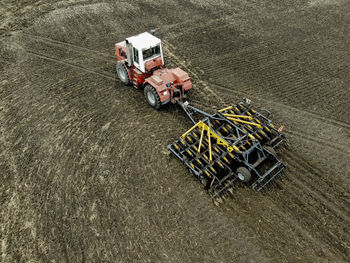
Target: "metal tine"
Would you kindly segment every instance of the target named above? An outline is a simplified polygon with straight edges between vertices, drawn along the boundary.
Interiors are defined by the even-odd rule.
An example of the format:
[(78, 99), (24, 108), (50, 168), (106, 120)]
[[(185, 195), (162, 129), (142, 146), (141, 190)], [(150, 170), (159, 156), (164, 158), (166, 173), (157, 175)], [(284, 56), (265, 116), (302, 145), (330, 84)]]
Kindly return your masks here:
[[(229, 182), (226, 181), (226, 182), (222, 188), (218, 190), (216, 188), (218, 187), (215, 187), (212, 191), (211, 196), (212, 194), (212, 198), (218, 198), (220, 197), (222, 201), (223, 201), (229, 197), (229, 196), (233, 194), (233, 184), (234, 180), (232, 180)], [(217, 186), (221, 186), (223, 185), (219, 183)]]
[(233, 195), (233, 189), (234, 191), (233, 187), (229, 187), (231, 188), (228, 188), (228, 192), (232, 195)]
[(224, 201), (221, 196), (219, 197), (217, 197), (217, 200), (221, 205)]
[(217, 200), (213, 199), (213, 201), (214, 205), (218, 207), (220, 204)]

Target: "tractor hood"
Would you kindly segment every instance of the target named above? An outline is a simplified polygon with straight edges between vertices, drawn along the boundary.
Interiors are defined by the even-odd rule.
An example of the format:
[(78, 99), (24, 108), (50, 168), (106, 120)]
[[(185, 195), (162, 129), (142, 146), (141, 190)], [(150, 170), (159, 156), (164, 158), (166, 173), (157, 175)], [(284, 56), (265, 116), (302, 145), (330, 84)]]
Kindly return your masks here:
[(168, 69), (164, 68), (166, 69), (160, 69), (155, 71), (151, 77), (150, 76), (149, 81), (153, 82), (155, 86), (166, 88), (174, 84), (175, 83), (181, 85), (185, 82), (191, 79), (190, 78), (189, 76), (186, 72), (179, 68), (172, 69)]
[(189, 80), (189, 76), (186, 72), (179, 68), (174, 68), (176, 69), (171, 69), (172, 73), (177, 81), (177, 82), (182, 83), (188, 80)]

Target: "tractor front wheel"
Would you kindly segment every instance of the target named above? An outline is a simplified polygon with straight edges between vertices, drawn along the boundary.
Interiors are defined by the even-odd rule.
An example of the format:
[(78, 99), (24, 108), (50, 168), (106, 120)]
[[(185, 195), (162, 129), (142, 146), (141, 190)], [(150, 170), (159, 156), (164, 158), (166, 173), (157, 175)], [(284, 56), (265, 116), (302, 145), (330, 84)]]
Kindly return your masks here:
[(147, 84), (144, 89), (144, 94), (149, 105), (155, 109), (158, 110), (161, 106), (160, 98), (157, 92), (154, 87), (150, 86), (152, 85)]
[(125, 85), (129, 85), (130, 83), (130, 81), (128, 73), (124, 65), (124, 63), (120, 62), (118, 62), (116, 68), (117, 73), (118, 77)]

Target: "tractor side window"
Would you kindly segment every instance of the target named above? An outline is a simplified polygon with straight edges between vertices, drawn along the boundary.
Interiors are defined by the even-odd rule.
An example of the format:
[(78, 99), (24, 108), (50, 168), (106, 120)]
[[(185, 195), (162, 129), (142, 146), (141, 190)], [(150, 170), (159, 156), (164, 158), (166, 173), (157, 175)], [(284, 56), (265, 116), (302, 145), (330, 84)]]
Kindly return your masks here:
[(134, 48), (133, 49), (134, 57), (134, 61), (137, 63), (139, 63), (139, 57), (138, 50)]
[(145, 60), (151, 57), (156, 56), (160, 54), (160, 46), (158, 45), (156, 46), (151, 48), (143, 51), (143, 56), (144, 60)]

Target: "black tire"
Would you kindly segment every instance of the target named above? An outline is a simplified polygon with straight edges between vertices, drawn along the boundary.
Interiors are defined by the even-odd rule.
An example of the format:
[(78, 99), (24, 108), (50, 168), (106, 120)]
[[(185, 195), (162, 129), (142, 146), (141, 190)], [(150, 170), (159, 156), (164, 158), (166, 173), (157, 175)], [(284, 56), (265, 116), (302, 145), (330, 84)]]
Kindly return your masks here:
[(157, 92), (154, 87), (150, 86), (152, 85), (147, 84), (144, 89), (144, 94), (149, 105), (155, 109), (157, 110), (160, 109), (161, 105), (160, 98)]
[(236, 171), (237, 175), (239, 180), (245, 183), (249, 182), (251, 178), (251, 174), (249, 170), (245, 167), (239, 167)]
[(130, 81), (128, 73), (125, 67), (123, 62), (118, 62), (116, 66), (116, 70), (118, 77), (121, 81), (123, 83), (126, 85), (129, 85), (130, 83)]
[(277, 154), (275, 150), (274, 151), (273, 147), (269, 146), (263, 146), (264, 150), (271, 154), (272, 155), (276, 156)]

